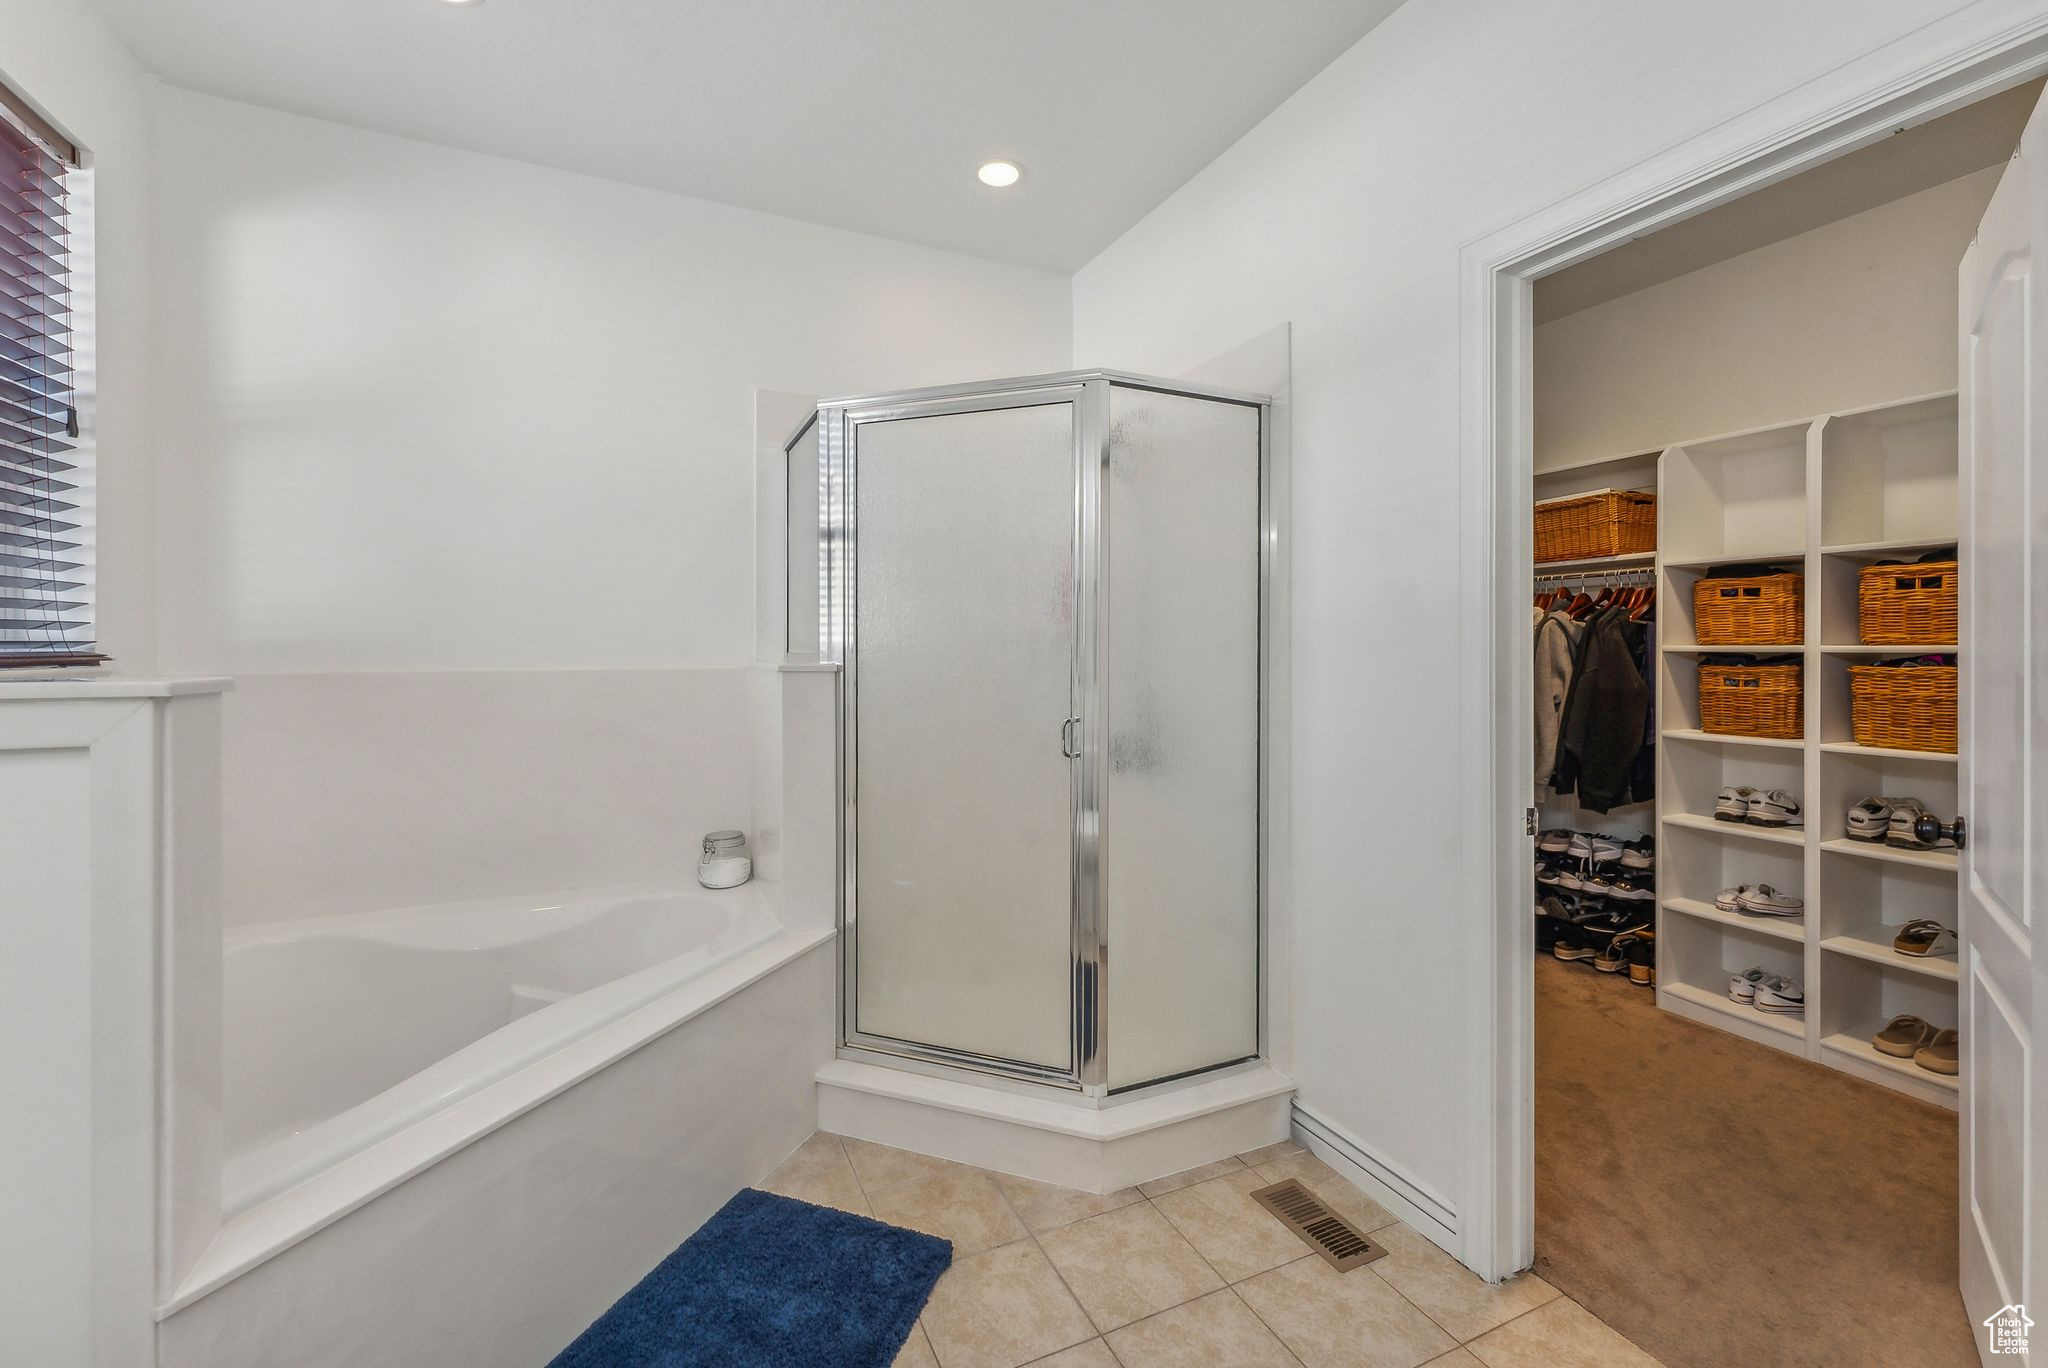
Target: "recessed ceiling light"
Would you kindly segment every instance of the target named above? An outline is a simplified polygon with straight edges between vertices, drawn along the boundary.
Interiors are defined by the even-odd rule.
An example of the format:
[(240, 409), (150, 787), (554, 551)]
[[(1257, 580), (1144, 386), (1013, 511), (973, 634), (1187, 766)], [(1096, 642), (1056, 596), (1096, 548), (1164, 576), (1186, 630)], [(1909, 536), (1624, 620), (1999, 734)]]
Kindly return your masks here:
[(1021, 178), (1021, 169), (1016, 163), (1005, 160), (995, 160), (986, 163), (979, 167), (977, 174), (979, 180), (986, 185), (999, 188), (1014, 185)]

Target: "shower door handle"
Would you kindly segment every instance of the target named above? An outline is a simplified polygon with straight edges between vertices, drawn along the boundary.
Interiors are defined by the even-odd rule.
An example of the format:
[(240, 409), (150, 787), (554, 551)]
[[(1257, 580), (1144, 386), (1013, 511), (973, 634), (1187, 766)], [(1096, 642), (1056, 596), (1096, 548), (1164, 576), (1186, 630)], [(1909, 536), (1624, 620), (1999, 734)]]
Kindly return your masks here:
[(1061, 731), (1061, 747), (1063, 756), (1072, 760), (1080, 757), (1078, 738), (1078, 731), (1081, 719), (1077, 717), (1069, 717), (1063, 724)]

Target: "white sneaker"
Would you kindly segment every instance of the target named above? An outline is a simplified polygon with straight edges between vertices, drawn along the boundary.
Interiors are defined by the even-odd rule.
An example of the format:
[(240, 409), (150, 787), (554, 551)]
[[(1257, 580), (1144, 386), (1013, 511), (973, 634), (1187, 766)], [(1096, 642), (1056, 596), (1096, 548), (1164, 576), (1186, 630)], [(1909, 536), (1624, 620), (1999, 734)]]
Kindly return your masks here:
[(1775, 1014), (1802, 1015), (1804, 1010), (1803, 986), (1799, 980), (1777, 975), (1767, 975), (1755, 986), (1753, 1004), (1757, 1010)]
[(1758, 796), (1754, 788), (1747, 786), (1730, 786), (1721, 789), (1717, 798), (1714, 815), (1716, 819), (1735, 822), (1747, 822), (1752, 801)]
[(1803, 899), (1781, 893), (1768, 884), (1760, 884), (1738, 894), (1736, 911), (1755, 915), (1789, 917), (1797, 917), (1803, 914)]
[(1767, 827), (1785, 828), (1803, 826), (1802, 808), (1800, 801), (1787, 791), (1775, 789), (1750, 799), (1746, 820), (1751, 824)]
[(1734, 1000), (1753, 1006), (1758, 984), (1767, 977), (1766, 972), (1759, 965), (1734, 975), (1730, 979), (1729, 996)]
[(1744, 884), (1720, 890), (1715, 897), (1715, 906), (1720, 910), (1733, 913), (1741, 911), (1741, 899), (1753, 890), (1753, 886)]

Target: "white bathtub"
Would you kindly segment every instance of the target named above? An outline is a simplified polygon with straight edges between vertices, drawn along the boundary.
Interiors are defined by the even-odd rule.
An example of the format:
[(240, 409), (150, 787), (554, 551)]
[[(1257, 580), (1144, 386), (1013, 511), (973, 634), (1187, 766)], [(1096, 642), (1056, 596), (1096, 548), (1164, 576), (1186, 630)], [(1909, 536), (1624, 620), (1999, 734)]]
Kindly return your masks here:
[(488, 904), (258, 926), (228, 935), (224, 986), (223, 1213), (230, 1218), (610, 1023), (681, 985), (775, 938), (782, 929), (750, 886), (726, 892), (646, 890), (536, 905)]
[(721, 892), (641, 888), (545, 902), (500, 902), (275, 924), (229, 932), (225, 954), (221, 1231), (159, 1314), (162, 1365), (541, 1363), (733, 1192), (766, 1172), (813, 1124), (811, 1076), (832, 1050), (831, 932), (785, 930), (757, 886)]

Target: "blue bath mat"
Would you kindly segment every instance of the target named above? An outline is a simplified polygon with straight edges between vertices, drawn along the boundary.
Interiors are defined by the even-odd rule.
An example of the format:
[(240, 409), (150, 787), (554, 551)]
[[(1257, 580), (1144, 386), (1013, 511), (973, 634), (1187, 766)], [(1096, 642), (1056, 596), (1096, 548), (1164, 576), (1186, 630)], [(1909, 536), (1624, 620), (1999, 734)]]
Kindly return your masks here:
[(549, 1368), (890, 1368), (953, 1252), (949, 1241), (748, 1188), (742, 1191), (557, 1356)]

